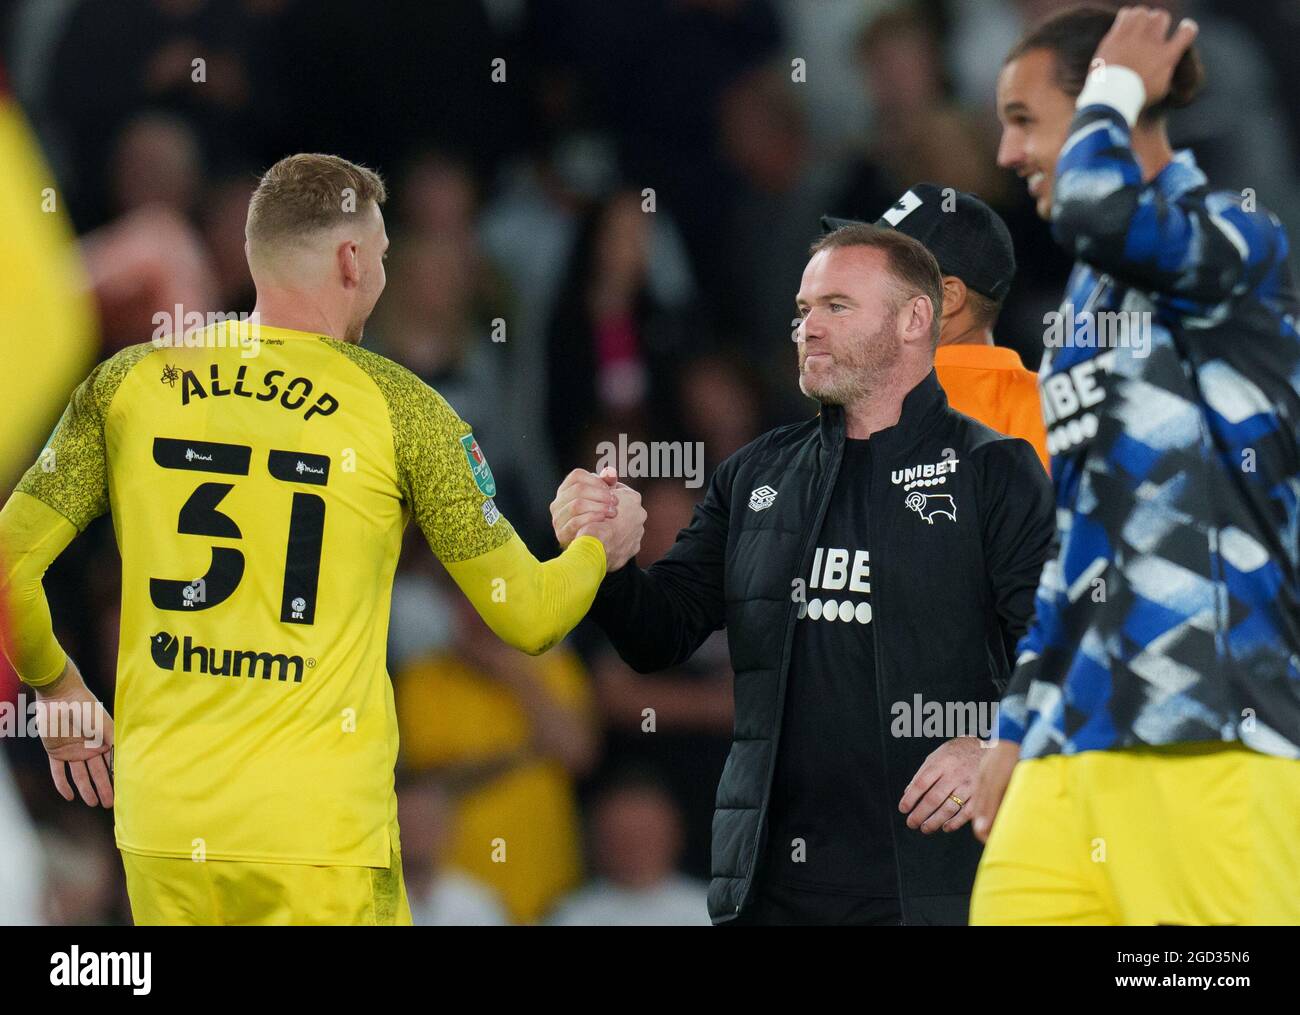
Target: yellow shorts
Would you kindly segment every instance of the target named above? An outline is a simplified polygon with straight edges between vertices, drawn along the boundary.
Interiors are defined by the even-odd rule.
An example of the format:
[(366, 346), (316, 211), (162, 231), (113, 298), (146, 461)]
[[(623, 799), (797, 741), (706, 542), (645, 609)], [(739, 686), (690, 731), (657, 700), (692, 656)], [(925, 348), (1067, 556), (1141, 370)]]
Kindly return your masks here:
[(972, 897), (971, 924), (1235, 925), (1300, 923), (1300, 761), (1263, 755), (1236, 744), (1207, 743), (1078, 753), (1030, 760), (1017, 764), (979, 866)]
[(402, 876), (400, 854), (394, 850), (390, 867), (324, 866), (165, 858), (122, 852), (133, 919), (136, 925), (411, 925), (412, 918)]

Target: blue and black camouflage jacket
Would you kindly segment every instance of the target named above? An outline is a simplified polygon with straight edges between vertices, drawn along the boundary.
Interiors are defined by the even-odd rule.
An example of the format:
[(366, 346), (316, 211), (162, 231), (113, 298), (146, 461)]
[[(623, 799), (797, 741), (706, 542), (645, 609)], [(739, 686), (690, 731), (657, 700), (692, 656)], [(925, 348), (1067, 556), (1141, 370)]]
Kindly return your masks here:
[(1189, 152), (1180, 152), (1155, 178), (1144, 184), (1123, 115), (1103, 104), (1079, 110), (1055, 171), (1053, 234), (1077, 258), (1060, 312), (1050, 323), (1039, 381), (1051, 455), (1059, 534), (1036, 591), (1036, 617), (1017, 649), (1017, 667), (1001, 708), (999, 735), (1022, 744), (1022, 756), (1201, 741), (1237, 741), (1269, 755), (1300, 757), (1300, 334), (1285, 231), (1276, 216), (1254, 204), (1253, 194), (1212, 191)]

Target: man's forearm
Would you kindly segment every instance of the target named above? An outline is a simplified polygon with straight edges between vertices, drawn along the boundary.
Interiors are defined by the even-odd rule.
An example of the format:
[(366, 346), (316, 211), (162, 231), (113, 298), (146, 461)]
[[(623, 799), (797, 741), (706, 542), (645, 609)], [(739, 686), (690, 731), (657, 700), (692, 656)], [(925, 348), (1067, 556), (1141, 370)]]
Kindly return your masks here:
[(690, 607), (691, 597), (674, 595), (673, 581), (661, 564), (644, 571), (633, 561), (605, 577), (589, 614), (604, 631), (623, 660), (637, 672), (648, 673), (679, 665), (689, 658), (706, 635), (719, 626), (706, 616), (693, 614)]
[(21, 679), (30, 686), (52, 690), (65, 673), (69, 660), (54, 635), (49, 607), (42, 584), (43, 577), (50, 564), (76, 536), (77, 530), (66, 518), (38, 499), (23, 493), (15, 493), (0, 511), (0, 599), (7, 613), (9, 623), (2, 640), (4, 653)]
[(542, 654), (565, 637), (587, 612), (606, 570), (605, 551), (599, 540), (589, 536), (579, 537), (559, 556), (543, 563), (536, 559), (516, 534), (504, 545), (472, 559), (446, 565), (448, 571), (488, 626), (506, 643), (532, 655)]

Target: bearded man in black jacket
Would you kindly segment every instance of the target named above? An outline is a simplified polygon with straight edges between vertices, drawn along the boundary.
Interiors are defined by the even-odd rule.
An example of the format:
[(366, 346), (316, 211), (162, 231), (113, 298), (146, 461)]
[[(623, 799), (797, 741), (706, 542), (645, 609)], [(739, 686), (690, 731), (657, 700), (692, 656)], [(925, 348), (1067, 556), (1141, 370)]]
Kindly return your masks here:
[[(681, 664), (713, 631), (726, 626), (735, 678), (735, 739), (716, 793), (709, 911), (716, 924), (965, 924), (980, 847), (965, 826), (981, 754), (1033, 607), (1034, 592), (1054, 534), (1051, 487), (1029, 442), (999, 434), (950, 408), (933, 372), (942, 296), (939, 266), (923, 245), (896, 231), (857, 223), (828, 233), (815, 243), (796, 299), (799, 388), (822, 407), (816, 418), (768, 432), (718, 465), (696, 514), (664, 558), (647, 568), (614, 560), (591, 611), (627, 664), (643, 673)], [(645, 518), (638, 496), (607, 469), (601, 475), (574, 470), (550, 507), (561, 546), (590, 519), (615, 514), (616, 525), (638, 526)]]

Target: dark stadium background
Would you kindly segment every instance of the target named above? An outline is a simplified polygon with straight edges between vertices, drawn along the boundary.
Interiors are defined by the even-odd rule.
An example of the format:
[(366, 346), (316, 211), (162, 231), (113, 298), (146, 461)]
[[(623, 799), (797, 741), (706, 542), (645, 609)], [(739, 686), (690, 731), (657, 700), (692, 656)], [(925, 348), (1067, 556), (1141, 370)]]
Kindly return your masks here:
[[(432, 383), (473, 426), (497, 477), (500, 506), (540, 557), (555, 551), (546, 508), (564, 471), (593, 464), (603, 438), (702, 441), (708, 469), (765, 429), (812, 411), (796, 392), (790, 338), (793, 294), (821, 213), (874, 219), (909, 183), (926, 180), (980, 193), (1008, 220), (1021, 269), (996, 334), (1034, 369), (1040, 357), (1043, 313), (1058, 302), (1068, 267), (1015, 177), (997, 169), (993, 85), (1002, 57), (1025, 23), (1066, 4), (1001, 0), (436, 0), (0, 0), (0, 42), (11, 88), (32, 122), (74, 225), (89, 250), (134, 223), (170, 268), (102, 319), (102, 354), (151, 337), (155, 309), (251, 311), (253, 295), (242, 257), (244, 205), (260, 171), (292, 151), (329, 151), (378, 169), (388, 181), (389, 281), (365, 340)], [(460, 866), (462, 897), (489, 913), (485, 884), (513, 922), (545, 920), (582, 884), (654, 887), (676, 870), (703, 899), (713, 792), (730, 741), (730, 675), (723, 636), (709, 643), (684, 672), (637, 677), (585, 626), (542, 663), (494, 647), (419, 538), (409, 538), (395, 589), (390, 656), (405, 749), (399, 773), (407, 879), (414, 895), (445, 867)], [(1171, 122), (1176, 147), (1190, 145), (1217, 186), (1254, 189), (1299, 237), (1300, 2), (1175, 4), (1200, 22), (1208, 92)], [(129, 920), (109, 815), (57, 797), (38, 740), (7, 737), (3, 747), (43, 847), (46, 922), (115, 924)], [(110, 523), (101, 518), (46, 576), (58, 635), (96, 692), (111, 701), (117, 645), (118, 567)], [(698, 492), (677, 479), (640, 481), (650, 519), (641, 560), (655, 559), (687, 520)], [(638, 353), (621, 371), (596, 374), (596, 342), (611, 329), (632, 330)], [(520, 848), (505, 864), (492, 864), (486, 830), (509, 827), (503, 837)], [(656, 732), (642, 732), (644, 708), (656, 709)], [(205, 60), (205, 82), (191, 80), (194, 58)]]

